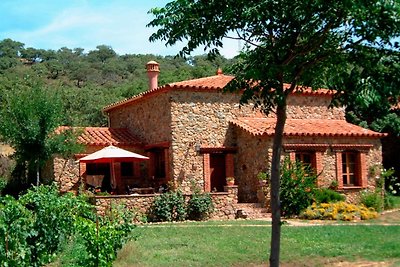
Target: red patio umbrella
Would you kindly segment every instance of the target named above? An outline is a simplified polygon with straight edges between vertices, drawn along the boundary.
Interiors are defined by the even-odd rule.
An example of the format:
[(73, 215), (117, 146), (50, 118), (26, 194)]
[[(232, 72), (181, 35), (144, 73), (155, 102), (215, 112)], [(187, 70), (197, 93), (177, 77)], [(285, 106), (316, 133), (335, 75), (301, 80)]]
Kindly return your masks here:
[(123, 160), (138, 161), (148, 160), (149, 158), (145, 156), (125, 150), (111, 145), (100, 150), (86, 156), (78, 160), (79, 162), (86, 163), (111, 163), (111, 176), (112, 186), (114, 190), (116, 185), (115, 181), (115, 177), (114, 162), (123, 161)]

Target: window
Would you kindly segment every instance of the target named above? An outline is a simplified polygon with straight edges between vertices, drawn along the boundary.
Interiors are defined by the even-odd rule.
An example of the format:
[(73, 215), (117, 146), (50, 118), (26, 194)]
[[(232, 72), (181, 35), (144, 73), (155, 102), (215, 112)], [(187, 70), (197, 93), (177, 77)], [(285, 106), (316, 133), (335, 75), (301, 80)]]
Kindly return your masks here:
[(302, 162), (305, 166), (306, 165), (313, 167), (313, 154), (315, 153), (307, 152), (297, 152), (296, 151), (295, 156), (296, 161)]
[(133, 162), (121, 162), (121, 176), (132, 176), (134, 175), (134, 171)]
[(301, 162), (302, 162), (303, 165), (309, 167), (311, 171), (312, 170), (316, 171), (316, 156), (315, 152), (311, 152), (307, 151), (308, 152), (295, 152), (295, 160)]
[(354, 152), (344, 151), (346, 152), (342, 152), (342, 170), (343, 186), (360, 186), (358, 174), (359, 163), (357, 160), (357, 154), (358, 153)]
[(110, 164), (106, 163), (87, 163), (86, 166), (86, 174), (89, 175), (105, 175), (109, 173), (110, 171)]
[(155, 178), (164, 178), (166, 177), (165, 162), (165, 153), (164, 149), (157, 149), (153, 151), (154, 153), (154, 172)]

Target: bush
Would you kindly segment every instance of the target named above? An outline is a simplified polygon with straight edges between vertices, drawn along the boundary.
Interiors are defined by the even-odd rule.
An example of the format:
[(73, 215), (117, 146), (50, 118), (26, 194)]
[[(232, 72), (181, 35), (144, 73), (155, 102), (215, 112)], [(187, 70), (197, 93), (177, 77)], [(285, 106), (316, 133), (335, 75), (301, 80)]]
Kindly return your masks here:
[(386, 210), (386, 209), (390, 209), (394, 207), (394, 197), (389, 192), (385, 192), (383, 196), (382, 194), (382, 190), (378, 189), (374, 191), (368, 191), (368, 190), (361, 192), (360, 197), (360, 203), (366, 206), (367, 207), (373, 208), (378, 211), (382, 211), (382, 208)]
[(31, 266), (32, 247), (28, 241), (32, 236), (37, 235), (33, 227), (34, 221), (33, 213), (27, 209), (11, 196), (7, 196), (0, 199), (0, 266)]
[(281, 170), (281, 184), (280, 191), (281, 209), (282, 215), (286, 217), (290, 217), (294, 215), (299, 215), (301, 211), (308, 207), (312, 202), (313, 197), (313, 193), (316, 187), (316, 182), (317, 176), (311, 169), (300, 162), (292, 162), (287, 158), (285, 160)]
[(379, 190), (375, 191), (372, 191), (366, 190), (360, 193), (360, 203), (366, 206), (366, 207), (375, 209), (377, 211), (382, 211), (382, 209), (384, 206), (384, 201), (381, 193)]
[(181, 191), (172, 191), (164, 193), (159, 196), (155, 197), (152, 205), (149, 211), (149, 220), (154, 222), (173, 221), (183, 221), (186, 217), (185, 199)]
[(357, 219), (365, 220), (377, 218), (379, 214), (372, 208), (368, 208), (363, 205), (356, 205), (343, 202), (338, 202), (334, 203), (324, 203), (318, 204), (314, 203), (305, 210), (300, 214), (300, 218), (312, 220), (317, 220), (315, 219), (324, 220), (338, 220), (349, 221)]
[[(56, 185), (34, 187), (17, 200), (10, 196), (0, 197), (0, 238), (0, 259), (0, 266), (42, 266), (54, 260), (59, 252), (66, 244), (71, 243), (72, 238), (77, 234), (84, 242), (87, 253), (81, 253), (87, 255), (85, 262), (82, 266), (111, 266), (111, 262), (115, 257), (116, 250), (120, 248), (125, 240), (130, 237), (133, 228), (129, 216), (121, 211), (114, 212), (111, 216), (102, 217), (97, 221), (93, 206), (89, 204), (86, 198), (75, 196), (71, 194), (59, 195)], [(100, 258), (102, 264), (96, 265)], [(93, 250), (97, 250), (99, 254), (94, 254)]]
[(314, 190), (314, 201), (317, 203), (329, 203), (343, 201), (345, 200), (345, 197), (339, 193), (333, 190), (326, 188), (322, 188)]
[(20, 198), (20, 202), (26, 207), (33, 212), (35, 216), (34, 227), (36, 235), (31, 237), (29, 241), (33, 248), (33, 257), (41, 264), (49, 263), (55, 255), (55, 253), (63, 242), (74, 232), (74, 221), (77, 216), (82, 217), (89, 217), (94, 218), (93, 207), (85, 201), (70, 194), (60, 196), (57, 188), (54, 184), (50, 186), (42, 186), (34, 187)]
[(187, 218), (191, 220), (203, 220), (208, 218), (212, 212), (214, 207), (213, 206), (212, 198), (211, 198), (210, 194), (206, 193), (202, 193), (201, 194), (199, 190), (196, 190), (192, 195), (187, 204)]
[(112, 208), (112, 214), (102, 217), (98, 217), (96, 221), (80, 217), (75, 224), (79, 237), (87, 253), (87, 257), (79, 260), (80, 266), (91, 266), (95, 267), (100, 266), (112, 266), (112, 262), (116, 259), (118, 250), (129, 240), (133, 238), (132, 234), (134, 227), (132, 223), (133, 218), (133, 214), (127, 212), (124, 206), (120, 206), (116, 208), (118, 209)]

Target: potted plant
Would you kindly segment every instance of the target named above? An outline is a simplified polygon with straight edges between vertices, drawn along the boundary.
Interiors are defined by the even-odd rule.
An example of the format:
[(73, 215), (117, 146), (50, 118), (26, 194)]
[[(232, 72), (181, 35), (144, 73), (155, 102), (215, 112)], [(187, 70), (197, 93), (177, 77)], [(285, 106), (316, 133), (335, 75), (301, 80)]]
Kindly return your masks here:
[(259, 181), (260, 186), (266, 186), (267, 184), (268, 177), (268, 173), (266, 172), (259, 172), (257, 176), (257, 177)]
[(228, 186), (233, 186), (235, 182), (235, 178), (233, 177), (226, 177), (226, 182)]

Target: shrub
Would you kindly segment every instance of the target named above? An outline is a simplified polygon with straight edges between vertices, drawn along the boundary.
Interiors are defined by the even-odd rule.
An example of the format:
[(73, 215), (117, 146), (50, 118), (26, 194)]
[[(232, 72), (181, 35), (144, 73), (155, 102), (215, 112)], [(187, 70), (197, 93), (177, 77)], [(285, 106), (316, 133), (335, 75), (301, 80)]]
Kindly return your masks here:
[(191, 196), (187, 204), (187, 218), (191, 220), (203, 220), (209, 217), (213, 210), (213, 204), (211, 196), (209, 193), (200, 193), (200, 191), (199, 190), (195, 190), (193, 194)]
[(385, 189), (387, 189), (391, 194), (396, 195), (400, 195), (400, 180), (398, 179), (399, 178), (392, 175), (396, 172), (395, 171), (393, 168), (391, 168), (387, 170), (385, 169), (383, 169), (381, 173), (381, 178), (385, 184)]
[(134, 229), (134, 225), (132, 224), (133, 214), (127, 211), (124, 206), (119, 206), (116, 208), (112, 208), (112, 213), (108, 214), (107, 216), (99, 217), (94, 221), (81, 217), (76, 220), (75, 224), (79, 238), (87, 252), (87, 257), (79, 260), (80, 266), (112, 266), (112, 262), (116, 259), (117, 252), (126, 242), (134, 237), (132, 233)]
[(186, 218), (186, 214), (185, 201), (182, 192), (178, 190), (179, 191), (172, 191), (164, 193), (159, 196), (155, 197), (152, 205), (149, 211), (149, 220), (154, 222), (163, 221), (181, 221)]
[(288, 217), (295, 215), (299, 215), (301, 211), (308, 207), (312, 203), (313, 193), (316, 187), (316, 182), (317, 176), (311, 169), (300, 162), (292, 162), (287, 158), (284, 162), (281, 172), (281, 185), (280, 189), (281, 211), (283, 216)]
[[(115, 257), (116, 252), (127, 238), (132, 237), (131, 233), (133, 229), (130, 215), (119, 210), (115, 211), (109, 216), (103, 217), (96, 221), (96, 216), (93, 208), (83, 196), (76, 197), (71, 194), (60, 195), (55, 185), (34, 187), (17, 200), (10, 196), (0, 197), (0, 238), (0, 253), (0, 266), (42, 266), (54, 260), (61, 248), (68, 243), (73, 242), (73, 238), (77, 233), (88, 253), (83, 253), (85, 261), (82, 266), (111, 266), (111, 262)], [(95, 255), (94, 250), (99, 253)], [(100, 264), (96, 264), (102, 259)]]
[(74, 221), (76, 216), (93, 217), (93, 208), (85, 201), (75, 197), (71, 194), (67, 194), (60, 196), (57, 188), (54, 184), (50, 186), (42, 186), (34, 187), (20, 198), (20, 202), (26, 207), (34, 213), (34, 228), (37, 234), (31, 237), (29, 241), (33, 248), (33, 257), (41, 264), (47, 263), (51, 261), (60, 245), (74, 230)]
[(343, 202), (337, 202), (333, 203), (322, 203), (318, 204), (314, 203), (305, 210), (300, 214), (300, 218), (312, 220), (320, 219), (321, 220), (338, 220), (349, 221), (357, 219), (366, 220), (376, 218), (378, 217), (378, 213), (372, 208), (368, 208), (363, 205), (356, 205)]
[(382, 211), (382, 209), (384, 206), (384, 201), (382, 196), (381, 191), (377, 190), (378, 191), (372, 191), (366, 190), (360, 193), (360, 203), (364, 205), (369, 208), (373, 208), (378, 211)]
[(32, 248), (28, 242), (29, 239), (36, 234), (36, 233), (33, 227), (34, 222), (34, 218), (32, 213), (11, 196), (7, 196), (0, 199), (0, 266), (32, 266), (31, 263)]
[(326, 188), (322, 188), (314, 190), (314, 201), (317, 203), (327, 203), (343, 201), (345, 200), (345, 197), (337, 192), (333, 190)]

